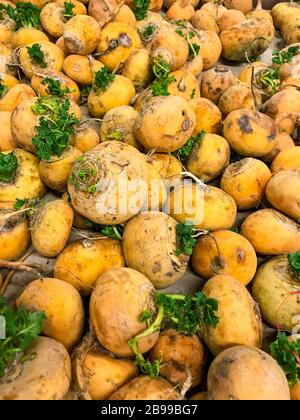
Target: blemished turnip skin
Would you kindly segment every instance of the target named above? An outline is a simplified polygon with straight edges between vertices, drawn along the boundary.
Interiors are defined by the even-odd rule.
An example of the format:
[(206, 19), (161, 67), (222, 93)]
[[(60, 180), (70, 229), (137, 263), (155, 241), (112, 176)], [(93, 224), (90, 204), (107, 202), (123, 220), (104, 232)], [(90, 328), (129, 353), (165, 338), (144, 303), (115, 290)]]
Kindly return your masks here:
[(175, 386), (182, 386), (188, 379), (191, 375), (191, 389), (200, 383), (204, 372), (204, 368), (206, 360), (206, 356), (204, 348), (200, 340), (196, 334), (187, 336), (182, 334), (174, 329), (170, 328), (161, 332), (156, 343), (150, 351), (149, 356), (151, 361), (161, 360), (162, 364), (160, 371), (160, 375), (166, 379)]
[(85, 15), (74, 15), (69, 21), (65, 23), (64, 28), (63, 36), (64, 42), (67, 48), (72, 54), (76, 54), (87, 55), (92, 53), (96, 48), (100, 38), (100, 28), (97, 21), (93, 17)]
[(300, 313), (300, 284), (292, 270), (285, 255), (281, 255), (268, 260), (259, 267), (254, 279), (252, 289), (252, 294), (254, 298), (258, 303), (263, 317), (265, 321), (275, 328), (279, 328), (279, 330), (284, 330), (291, 331), (297, 324), (296, 316)]
[[(108, 225), (114, 225), (125, 222), (137, 214), (143, 206), (147, 198), (148, 194), (147, 188), (143, 187), (148, 185), (148, 167), (146, 156), (142, 154), (134, 147), (124, 143), (116, 141), (108, 141), (100, 144), (91, 150), (85, 153), (74, 165), (71, 172), (68, 185), (68, 190), (74, 209), (93, 222)], [(91, 168), (93, 174), (92, 178), (88, 184), (81, 182), (77, 172), (87, 167)], [(91, 194), (87, 188), (91, 185), (96, 185), (96, 190)], [(135, 189), (133, 190), (131, 182), (135, 183)], [(138, 199), (134, 199), (138, 191)]]
[(17, 299), (16, 302), (17, 307), (25, 308), (28, 311), (42, 311), (46, 314), (46, 319), (43, 324), (43, 328), (42, 333), (47, 336), (56, 340), (64, 345), (69, 352), (70, 352), (80, 339), (82, 334), (84, 322), (84, 311), (82, 301), (80, 295), (76, 289), (65, 281), (54, 278), (43, 278), (34, 280), (28, 284)]
[(199, 30), (209, 30), (213, 31), (218, 34), (219, 34), (219, 28), (215, 18), (211, 16), (209, 12), (204, 9), (200, 9), (195, 12), (194, 13), (191, 18), (191, 22), (194, 27), (195, 28)]
[(123, 64), (122, 69), (122, 75), (130, 79), (133, 83), (137, 91), (141, 90), (147, 86), (151, 80), (153, 76), (151, 64), (151, 59), (149, 51), (145, 49), (140, 48), (133, 51)]
[(211, 352), (215, 355), (220, 353), (227, 348), (237, 345), (247, 345), (259, 348), (261, 347), (263, 334), (261, 318), (258, 306), (251, 296), (247, 289), (236, 279), (227, 275), (216, 275), (207, 281), (201, 291), (209, 298), (216, 299), (219, 303), (218, 310), (216, 314), (219, 318), (219, 322), (215, 328), (205, 325), (204, 328), (204, 339)]
[(176, 388), (163, 378), (159, 377), (157, 379), (153, 379), (149, 376), (138, 376), (137, 378), (133, 379), (124, 385), (109, 398), (109, 400), (147, 400), (145, 401), (154, 400), (180, 400), (180, 395)]
[(63, 71), (69, 78), (82, 85), (92, 85), (94, 77), (94, 74), (102, 68), (103, 68), (103, 64), (98, 61), (91, 56), (88, 57), (77, 54), (69, 54), (65, 59), (63, 65)]
[(225, 350), (216, 357), (209, 368), (208, 375), (208, 391), (209, 399), (216, 400), (290, 400), (290, 393), (288, 383), (284, 373), (282, 369), (272, 357), (263, 351), (249, 346), (236, 346)]
[[(177, 244), (176, 233), (176, 228), (177, 222), (171, 217), (163, 213), (157, 212), (153, 213), (142, 213), (133, 218), (126, 224), (123, 235), (123, 249), (126, 262), (129, 267), (142, 273), (151, 281), (155, 288), (165, 288), (177, 282), (184, 274), (186, 270), (189, 257), (184, 254), (176, 255)], [(145, 258), (146, 254), (149, 258)]]
[[(90, 318), (95, 335), (100, 344), (106, 349), (118, 356), (132, 357), (133, 353), (128, 344), (129, 340), (145, 330), (148, 324), (139, 321), (139, 317), (145, 310), (149, 310), (153, 307), (152, 296), (155, 290), (151, 282), (142, 274), (137, 271), (130, 268), (114, 268), (105, 272), (98, 278), (91, 296), (90, 303)], [(154, 332), (138, 340), (138, 347), (140, 352), (144, 353), (150, 350), (154, 345), (158, 337), (158, 332)]]
[(2, 377), (0, 384), (0, 400), (61, 400), (68, 391), (71, 380), (71, 362), (70, 357), (65, 347), (60, 343), (52, 338), (44, 337), (37, 337), (26, 352), (26, 356), (28, 356), (22, 364), (17, 374), (13, 372), (9, 375)]
[(237, 77), (226, 67), (222, 65), (218, 65), (214, 68), (209, 70), (204, 73), (201, 79), (201, 94), (204, 98), (208, 99), (217, 105), (223, 93), (230, 87), (238, 83)]
[(297, 15), (300, 11), (300, 5), (295, 2), (280, 2), (278, 3), (273, 6), (271, 13), (275, 26), (280, 29), (282, 25), (283, 25), (287, 22), (288, 22), (290, 16)]
[[(282, 151), (295, 146), (295, 144), (291, 136), (288, 134), (284, 132), (279, 132), (276, 137), (275, 139), (273, 148), (270, 153), (267, 154), (260, 158), (264, 161), (267, 162), (273, 162), (278, 154)], [(299, 163), (299, 167), (300, 169), (300, 165)]]

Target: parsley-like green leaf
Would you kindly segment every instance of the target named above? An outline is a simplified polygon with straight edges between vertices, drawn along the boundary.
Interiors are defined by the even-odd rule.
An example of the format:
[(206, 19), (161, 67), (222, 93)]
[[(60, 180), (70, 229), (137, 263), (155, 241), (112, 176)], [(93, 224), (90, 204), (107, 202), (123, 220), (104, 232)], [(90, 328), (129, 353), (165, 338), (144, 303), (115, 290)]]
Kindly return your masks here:
[(102, 92), (104, 92), (107, 88), (113, 81), (115, 79), (115, 75), (109, 72), (108, 68), (106, 67), (104, 67), (95, 73), (94, 80), (94, 87)]
[(153, 97), (154, 96), (169, 96), (170, 94), (168, 91), (168, 87), (170, 83), (171, 83), (177, 80), (174, 76), (169, 76), (170, 72), (170, 70), (166, 62), (160, 59), (156, 59), (154, 63), (153, 68), (153, 72), (156, 77), (156, 79), (152, 82), (151, 87)]
[(0, 297), (0, 316), (4, 317), (5, 321), (6, 337), (5, 339), (0, 339), (0, 377), (3, 377), (15, 359), (17, 357), (27, 350), (27, 349), (32, 342), (41, 332), (43, 323), (46, 318), (44, 313), (40, 311), (32, 312), (28, 312), (21, 308), (15, 310), (8, 306), (4, 298)]
[(151, 23), (141, 29), (138, 30), (139, 35), (143, 42), (147, 42), (152, 39), (153, 36), (156, 30), (156, 26)]
[(300, 339), (289, 341), (287, 336), (284, 332), (280, 332), (277, 334), (277, 338), (275, 342), (271, 343), (270, 348), (272, 357), (277, 360), (277, 361), (284, 371), (286, 375), (287, 379), (292, 386), (300, 380)]
[(141, 20), (145, 18), (149, 9), (150, 4), (150, 0), (133, 0), (134, 4), (134, 9), (133, 11), (137, 20)]
[(291, 269), (295, 275), (298, 280), (300, 281), (300, 253), (299, 251), (288, 255), (288, 259)]
[(26, 213), (28, 216), (32, 216), (35, 212), (37, 208), (37, 205), (46, 203), (45, 202), (45, 201), (41, 199), (19, 199), (17, 198), (14, 204), (14, 209), (16, 210), (27, 209), (26, 212)]
[(60, 80), (53, 78), (49, 77), (45, 77), (42, 81), (41, 83), (47, 86), (47, 90), (48, 94), (61, 97), (71, 92), (71, 90), (67, 87), (63, 89), (62, 89)]
[(13, 152), (6, 154), (0, 152), (0, 182), (9, 183), (7, 182), (12, 182), (12, 179), (13, 180), (18, 167), (18, 162), (14, 152)]
[(236, 226), (232, 226), (229, 230), (235, 233), (239, 233), (239, 228)]
[(152, 318), (152, 312), (148, 310), (146, 310), (142, 312), (139, 316), (139, 322), (143, 322), (147, 321)]
[(72, 2), (65, 1), (64, 4), (64, 9), (62, 13), (63, 17), (67, 20), (68, 20), (74, 16), (75, 16), (73, 10), (75, 6)]
[(195, 145), (200, 144), (203, 140), (206, 134), (205, 130), (202, 130), (199, 134), (191, 137), (184, 146), (183, 146), (175, 152), (171, 153), (176, 157), (183, 161), (183, 162), (187, 160), (189, 157)]
[(0, 98), (6, 93), (7, 89), (7, 88), (4, 83), (2, 78), (0, 78)]
[(17, 2), (15, 8), (9, 5), (5, 6), (5, 9), (9, 18), (16, 22), (16, 30), (23, 27), (33, 28), (37, 28), (40, 24), (40, 8), (30, 2)]
[(46, 63), (43, 51), (41, 49), (41, 45), (37, 43), (35, 43), (30, 47), (26, 47), (32, 63), (42, 68), (46, 68), (47, 67), (47, 63)]
[(300, 49), (299, 46), (290, 46), (287, 51), (274, 50), (272, 54), (272, 62), (276, 64), (281, 65), (285, 63), (290, 63), (295, 55), (297, 55), (300, 53)]
[(196, 243), (196, 239), (193, 237), (194, 233), (194, 226), (192, 222), (188, 222), (184, 223), (179, 223), (176, 225), (176, 229), (177, 241), (178, 245), (176, 251), (176, 255), (185, 254), (189, 256), (193, 254), (193, 249)]
[(99, 233), (112, 239), (122, 240), (123, 230), (124, 230), (123, 226), (119, 225), (103, 225), (95, 223), (87, 219), (86, 218), (84, 222), (86, 226), (86, 227), (93, 230), (94, 231)]
[(270, 68), (269, 69), (263, 70), (260, 73), (258, 79), (259, 82), (262, 87), (271, 89), (271, 94), (275, 94), (280, 86), (280, 79), (279, 68), (276, 69)]

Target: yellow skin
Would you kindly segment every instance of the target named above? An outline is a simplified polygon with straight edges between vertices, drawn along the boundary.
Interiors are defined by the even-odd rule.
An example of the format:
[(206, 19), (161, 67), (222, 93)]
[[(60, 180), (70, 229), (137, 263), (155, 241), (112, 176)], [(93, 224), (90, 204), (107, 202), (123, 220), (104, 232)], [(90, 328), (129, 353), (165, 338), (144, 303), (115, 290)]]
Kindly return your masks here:
[[(55, 277), (59, 278), (69, 283), (77, 289), (82, 294), (87, 295), (91, 294), (98, 277), (106, 271), (116, 267), (125, 267), (121, 241), (103, 237), (98, 240), (87, 239), (76, 241), (66, 247), (58, 257), (54, 269), (54, 273)], [(93, 237), (98, 236), (94, 233)]]
[(79, 354), (73, 361), (73, 370), (77, 387), (81, 391), (83, 399), (102, 400), (106, 400), (125, 383), (138, 375), (138, 368), (132, 361), (116, 358), (94, 349), (82, 355)]
[(206, 282), (202, 291), (208, 298), (216, 299), (219, 303), (218, 310), (215, 315), (219, 317), (219, 322), (215, 328), (204, 325), (204, 340), (210, 350), (215, 356), (227, 348), (236, 345), (251, 346), (260, 348), (262, 343), (262, 326), (261, 317), (257, 305), (246, 288), (238, 281), (235, 278), (228, 275), (216, 275)]
[(269, 117), (261, 113), (257, 115), (252, 111), (245, 109), (240, 109), (231, 112), (224, 121), (223, 128), (224, 136), (234, 150), (239, 154), (244, 156), (261, 157), (268, 153), (273, 149), (278, 130), (274, 121)]
[(208, 375), (208, 391), (209, 399), (218, 400), (290, 400), (290, 394), (287, 380), (283, 371), (274, 359), (268, 354), (258, 349), (247, 346), (234, 346), (226, 350), (216, 357), (209, 368)]
[(20, 28), (19, 30), (13, 33), (11, 42), (13, 47), (14, 48), (18, 48), (27, 45), (27, 44), (38, 43), (42, 41), (49, 41), (49, 39), (47, 35), (43, 32), (35, 28)]
[(133, 83), (135, 87), (138, 91), (146, 87), (149, 83), (152, 77), (152, 72), (151, 59), (149, 51), (145, 49), (140, 48), (132, 52), (125, 62), (122, 68), (122, 75), (130, 79)]
[(113, 81), (109, 84), (104, 92), (96, 87), (92, 88), (88, 96), (88, 109), (90, 113), (93, 117), (101, 118), (110, 110), (118, 106), (125, 105), (129, 105), (131, 100), (135, 94), (135, 89), (133, 84), (130, 79), (121, 75), (116, 75)]
[(138, 113), (135, 109), (130, 106), (125, 105), (123, 106), (118, 106), (113, 108), (104, 115), (100, 130), (100, 134), (101, 142), (116, 140), (126, 143), (138, 149), (138, 150), (142, 150), (142, 147), (137, 140), (134, 134), (134, 127)]
[(299, 225), (291, 219), (276, 210), (266, 208), (255, 212), (249, 215), (244, 221), (241, 228), (241, 234), (249, 240), (255, 249), (257, 253), (265, 255), (276, 255), (293, 253), (299, 251), (299, 246), (300, 236)]
[(217, 105), (223, 93), (232, 86), (238, 83), (238, 79), (236, 77), (229, 69), (222, 65), (219, 65), (214, 68), (209, 70), (204, 73), (201, 79), (201, 95), (205, 98), (213, 102)]
[[(137, 118), (135, 128), (135, 133), (138, 140), (146, 149), (155, 149), (159, 152), (174, 152), (184, 145), (191, 136), (195, 128), (196, 118), (194, 110), (188, 102), (182, 98), (170, 95), (162, 97), (153, 97), (141, 111)], [(152, 129), (156, 126), (156, 130)]]
[(41, 179), (44, 183), (46, 185), (50, 188), (57, 191), (62, 192), (66, 190), (67, 186), (68, 179), (73, 165), (76, 160), (82, 155), (81, 151), (75, 147), (69, 146), (62, 154), (60, 157), (53, 157), (50, 161), (46, 161), (40, 160), (39, 165), (39, 171)]
[(84, 153), (93, 148), (99, 144), (99, 136), (94, 128), (87, 126), (89, 125), (83, 124), (77, 128), (70, 142), (74, 147), (78, 149), (83, 153)]
[[(253, 111), (255, 110), (255, 106), (252, 92), (251, 87), (245, 83), (236, 83), (230, 87), (224, 92), (220, 98), (218, 105), (219, 109), (222, 113), (225, 116), (233, 111), (243, 109), (247, 109)], [(256, 95), (256, 101), (259, 106), (262, 102), (261, 96), (258, 92)]]
[(31, 231), (32, 243), (35, 249), (42, 255), (46, 257), (53, 257), (59, 254), (65, 246), (69, 238), (72, 226), (74, 214), (72, 209), (63, 199), (56, 199), (45, 204), (35, 213), (33, 218), (31, 221)]
[(54, 339), (63, 344), (69, 352), (70, 352), (80, 339), (82, 334), (84, 322), (84, 311), (82, 301), (80, 295), (76, 289), (64, 281), (54, 278), (35, 279), (27, 285), (16, 301), (16, 306), (24, 308), (28, 311), (43, 311), (47, 318), (43, 324), (42, 334)]
[(96, 19), (96, 20), (99, 24), (100, 28), (102, 28), (105, 24), (109, 23), (115, 14), (119, 10), (121, 1), (119, 0), (85, 0), (88, 5), (88, 9), (89, 15)]
[(5, 225), (5, 215), (9, 212), (14, 212), (13, 205), (14, 207), (14, 202), (0, 202), (0, 224), (1, 228), (0, 239), (0, 258), (7, 260), (12, 260), (17, 258), (24, 253), (28, 246), (29, 246), (30, 240), (29, 222), (28, 219), (16, 216), (16, 217), (10, 219), (12, 225)]
[[(151, 295), (154, 291), (152, 284), (143, 274), (129, 268), (114, 268), (103, 273), (98, 279), (90, 299), (90, 318), (94, 332), (98, 341), (104, 348), (118, 356), (132, 357), (133, 353), (127, 344), (130, 339), (143, 331), (147, 328), (146, 324), (139, 321), (139, 315), (144, 311), (150, 309), (151, 301)], [(144, 353), (151, 349), (159, 336), (157, 331), (138, 340), (138, 346), (140, 351)], [(114, 302), (118, 304), (119, 311), (116, 314)]]
[(203, 69), (203, 59), (200, 53), (198, 55), (190, 60), (188, 60), (182, 68), (185, 69), (190, 72), (196, 77), (198, 77), (201, 73)]
[(79, 229), (88, 229), (88, 227), (86, 225), (86, 219), (81, 215), (77, 212), (75, 211), (71, 204), (70, 196), (69, 196), (68, 192), (65, 192), (62, 196), (61, 198), (69, 204), (72, 208), (74, 213), (73, 226)]
[(223, 174), (220, 185), (222, 189), (233, 197), (239, 209), (244, 210), (250, 209), (259, 205), (265, 193), (265, 190), (268, 183), (272, 176), (271, 172), (265, 163), (257, 159), (251, 158), (245, 158), (228, 166)]
[(182, 334), (175, 330), (170, 328), (162, 331), (159, 336), (157, 341), (154, 346), (150, 351), (149, 356), (150, 360), (154, 361), (158, 359), (162, 360), (162, 366), (160, 370), (160, 375), (166, 379), (175, 386), (183, 385), (187, 379), (187, 371), (190, 371), (192, 378), (191, 388), (197, 386), (201, 381), (204, 372), (205, 358), (204, 348), (196, 334), (188, 336)]
[(12, 184), (8, 184), (2, 183), (0, 187), (0, 201), (10, 201), (15, 202), (16, 198), (23, 199), (30, 199), (39, 198), (43, 196), (45, 191), (45, 188), (40, 178), (38, 170), (38, 165), (37, 158), (30, 153), (22, 149), (15, 149), (15, 154), (18, 162), (18, 166), (15, 178)]
[(300, 169), (298, 170), (291, 170), (281, 171), (274, 175), (270, 180), (267, 186), (266, 191), (266, 197), (273, 207), (299, 222), (300, 222)]
[(90, 16), (82, 15), (76, 15), (69, 20), (65, 25), (63, 34), (64, 42), (67, 48), (72, 54), (76, 54), (87, 55), (92, 53), (96, 48), (98, 44), (100, 37), (100, 30), (98, 22), (94, 18)]
[[(64, 55), (61, 49), (51, 42), (47, 41), (41, 41), (37, 43), (41, 46), (41, 50), (44, 55), (44, 59), (47, 64), (46, 70), (50, 70), (48, 69), (54, 70), (57, 72), (63, 71), (62, 70), (64, 59)], [(20, 65), (25, 75), (30, 80), (34, 73), (43, 73), (46, 69), (32, 63), (30, 56), (27, 50), (27, 47), (31, 47), (36, 42), (33, 42), (20, 49), (19, 54), (19, 59)]]
[(255, 61), (257, 62), (252, 62), (254, 63), (244, 65), (244, 66), (238, 76), (240, 81), (249, 85), (251, 84), (252, 72), (252, 68), (254, 68), (254, 75), (256, 75), (259, 71), (268, 69), (268, 64), (264, 63), (265, 62)]
[(71, 380), (71, 362), (70, 357), (66, 349), (62, 344), (51, 338), (41, 336), (35, 339), (24, 355), (25, 360), (19, 374), (15, 376), (15, 372), (2, 378), (0, 386), (0, 400), (9, 400), (13, 398), (15, 400), (62, 400), (69, 389)]
[(267, 162), (272, 162), (278, 154), (282, 151), (295, 146), (295, 144), (293, 140), (290, 135), (284, 132), (279, 132), (275, 139), (273, 148), (270, 153), (267, 154), (262, 157), (262, 161), (263, 160)]
[(8, 44), (1, 44), (0, 42), (0, 73), (7, 73), (16, 76), (17, 72), (17, 70), (16, 66), (9, 66), (14, 63), (14, 59), (12, 49), (10, 45)]
[(273, 173), (277, 173), (284, 170), (300, 170), (300, 146), (293, 146), (280, 152), (275, 158), (272, 163), (271, 168), (271, 172)]
[(255, 274), (257, 266), (257, 259), (255, 251), (250, 242), (241, 235), (228, 230), (218, 230), (210, 234), (200, 236), (193, 251), (192, 262), (193, 269), (203, 278), (208, 279), (218, 274), (228, 275), (233, 277), (245, 286), (251, 281)]
[(175, 81), (169, 84), (168, 88), (168, 92), (172, 95), (181, 97), (188, 101), (194, 98), (200, 98), (200, 93), (199, 84), (197, 78), (193, 74), (193, 73), (184, 69), (180, 69), (170, 73), (170, 77), (175, 77)]
[(70, 92), (66, 94), (70, 99), (77, 103), (80, 97), (80, 92), (78, 87), (76, 83), (71, 79), (66, 76), (62, 73), (58, 73), (54, 71), (50, 71), (46, 73), (44, 77), (37, 75), (33, 75), (31, 79), (31, 84), (32, 88), (36, 91), (39, 96), (45, 96), (50, 95), (48, 91), (47, 86), (42, 83), (46, 76), (47, 77), (52, 78), (59, 81), (61, 85), (61, 89), (69, 88)]
[(213, 31), (209, 31), (197, 30), (197, 37), (199, 38), (200, 52), (203, 59), (203, 69), (205, 70), (209, 69), (215, 65), (219, 59), (222, 51), (222, 46), (219, 38), (217, 34)]
[(15, 26), (14, 22), (13, 22), (9, 20), (5, 21), (5, 20), (0, 23), (0, 42), (3, 43), (10, 43), (13, 33)]
[(163, 59), (172, 71), (176, 70), (183, 66), (187, 62), (189, 51), (188, 44), (184, 38), (175, 32), (173, 28), (172, 29), (166, 28), (162, 28), (157, 34), (154, 38), (153, 42), (151, 46), (151, 54), (152, 60), (159, 59)]
[(32, 88), (25, 84), (19, 83), (14, 85), (7, 91), (4, 94), (0, 99), (0, 111), (6, 111), (13, 112), (19, 104), (26, 100), (30, 98), (36, 98), (36, 94)]
[(70, 55), (70, 51), (67, 48), (64, 42), (63, 36), (62, 36), (58, 38), (55, 43), (62, 51), (64, 53), (65, 57), (69, 55)]
[(222, 119), (222, 115), (217, 106), (212, 102), (207, 99), (203, 98), (195, 98), (190, 101), (190, 104), (194, 111), (196, 115), (196, 125), (193, 133), (199, 134), (203, 129), (208, 133), (218, 133), (221, 128)]
[(131, 27), (135, 27), (136, 23), (136, 19), (134, 14), (132, 10), (125, 4), (123, 4), (114, 16), (112, 20), (112, 22), (118, 22), (127, 24), (133, 26)]
[(165, 203), (167, 199), (167, 193), (165, 188), (164, 183), (157, 169), (152, 165), (148, 163), (149, 174), (148, 195), (148, 201), (144, 206), (144, 210), (160, 210)]
[(253, 9), (253, 1), (251, 0), (225, 0), (224, 3), (225, 7), (229, 9), (241, 10), (240, 11), (245, 14), (249, 12)]
[(195, 28), (199, 30), (210, 30), (218, 34), (219, 34), (219, 28), (216, 21), (215, 17), (212, 17), (210, 13), (206, 10), (204, 9), (200, 9), (195, 12), (194, 13), (191, 19), (191, 22), (194, 27)]
[(2, 82), (6, 88), (10, 88), (20, 83), (20, 81), (13, 76), (9, 74), (5, 73), (0, 73), (0, 76), (2, 80)]
[(207, 133), (201, 142), (194, 147), (186, 163), (187, 170), (206, 182), (209, 182), (218, 177), (224, 170), (228, 166), (230, 157), (230, 147), (227, 141), (222, 137), (215, 134)]
[(244, 14), (240, 11), (231, 9), (226, 11), (221, 18), (218, 19), (218, 25), (220, 32), (221, 32), (228, 29), (233, 26), (242, 22), (246, 20), (246, 18)]
[(17, 143), (16, 142), (12, 136), (11, 127), (11, 117), (12, 113), (8, 111), (0, 111), (0, 116), (1, 136), (0, 151), (3, 152), (3, 151), (7, 151), (15, 149), (17, 147)]
[(63, 70), (66, 75), (71, 79), (77, 83), (84, 85), (92, 85), (94, 78), (94, 73), (103, 68), (103, 64), (96, 60), (91, 57), (82, 56), (82, 55), (71, 54), (65, 58), (63, 65)]
[(181, 165), (177, 158), (169, 154), (158, 153), (151, 154), (149, 162), (157, 169), (161, 177), (165, 183), (170, 183), (175, 181), (180, 182), (182, 169)]
[[(35, 5), (41, 9), (43, 8), (48, 1), (49, 0), (32, 0), (31, 3)], [(11, 0), (14, 2), (12, 3), (17, 3), (19, 0)], [(21, 3), (22, 2), (27, 2), (27, 0), (20, 0)]]
[[(185, 273), (189, 257), (183, 254), (176, 255), (177, 244), (176, 243), (176, 221), (164, 213), (157, 212), (152, 213), (142, 213), (133, 218), (126, 224), (123, 236), (123, 247), (125, 259), (128, 266), (144, 274), (151, 281), (155, 288), (161, 289), (169, 286), (177, 282)], [(145, 255), (151, 256), (145, 260)]]
[[(141, 41), (138, 34), (136, 30), (129, 25), (125, 23), (117, 22), (108, 23), (102, 30), (99, 43), (97, 47), (97, 51), (100, 55), (99, 60), (111, 71), (117, 69), (121, 63), (125, 61), (131, 54), (134, 50), (141, 47)], [(109, 50), (112, 40), (120, 39), (121, 35), (123, 37), (116, 48), (112, 48), (110, 52)]]
[(177, 0), (171, 6), (168, 10), (166, 14), (167, 19), (171, 20), (176, 19), (183, 19), (187, 21), (190, 21), (193, 16), (195, 12), (194, 8), (189, 2), (189, 0)]
[(300, 8), (299, 4), (292, 2), (291, 3), (285, 2), (280, 2), (273, 7), (271, 13), (274, 23), (277, 28), (281, 29), (282, 26), (288, 22), (290, 17), (296, 15), (300, 12)]

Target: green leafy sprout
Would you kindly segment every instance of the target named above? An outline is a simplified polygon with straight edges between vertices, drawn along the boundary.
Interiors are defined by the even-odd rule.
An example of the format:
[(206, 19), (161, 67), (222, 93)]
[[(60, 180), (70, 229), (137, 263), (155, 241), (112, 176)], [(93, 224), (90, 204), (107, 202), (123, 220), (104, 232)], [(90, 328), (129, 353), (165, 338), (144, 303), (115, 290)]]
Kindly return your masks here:
[(18, 358), (22, 362), (22, 357), (34, 339), (38, 337), (42, 330), (43, 322), (45, 321), (46, 317), (44, 313), (40, 311), (32, 312), (28, 312), (21, 308), (14, 310), (8, 305), (3, 297), (0, 297), (0, 316), (4, 317), (5, 321), (6, 336), (4, 339), (0, 339), (0, 378), (5, 375), (14, 361)]
[(70, 136), (75, 133), (75, 126), (79, 124), (79, 121), (74, 113), (70, 113), (70, 109), (71, 103), (67, 97), (45, 96), (47, 97), (39, 97), (32, 107), (33, 114), (40, 115), (39, 124), (35, 129), (36, 133), (32, 140), (33, 145), (36, 147), (36, 153), (39, 158), (43, 160), (48, 160), (54, 156), (59, 156), (68, 148)]
[(261, 71), (259, 75), (258, 80), (260, 84), (263, 88), (270, 88), (271, 92), (272, 95), (276, 93), (281, 84), (280, 79), (279, 68), (275, 69), (271, 68), (264, 70)]
[(102, 92), (106, 91), (107, 87), (112, 83), (115, 78), (115, 74), (110, 73), (107, 67), (103, 67), (95, 73), (94, 80), (94, 87)]
[(71, 18), (76, 15), (74, 14), (73, 10), (75, 6), (72, 2), (65, 1), (64, 4), (64, 9), (62, 13), (63, 17), (67, 20), (71, 19)]
[(297, 55), (300, 53), (300, 49), (299, 46), (290, 46), (287, 51), (274, 50), (272, 54), (272, 62), (275, 64), (281, 65), (286, 63), (290, 63), (295, 55)]
[(149, 9), (150, 4), (150, 0), (133, 0), (134, 2), (134, 9), (133, 11), (137, 20), (143, 20), (147, 15), (147, 13)]
[(61, 87), (61, 83), (59, 79), (57, 79), (49, 77), (45, 77), (41, 82), (42, 84), (47, 86), (47, 88), (46, 88), (49, 95), (51, 95), (61, 97), (67, 94), (71, 93), (71, 91), (68, 87), (64, 88)]
[(93, 223), (92, 221), (85, 219), (84, 223), (85, 223), (86, 227), (105, 236), (112, 239), (116, 239), (120, 241), (122, 241), (122, 237), (124, 229), (122, 225), (104, 225)]
[(23, 27), (33, 28), (37, 28), (40, 24), (40, 8), (30, 2), (17, 2), (15, 8), (9, 5), (5, 5), (1, 4), (0, 9), (3, 17), (4, 12), (6, 12), (7, 16), (16, 23), (16, 30), (17, 30)]
[(154, 24), (150, 23), (149, 24), (142, 28), (143, 29), (138, 30), (138, 32), (143, 42), (147, 42), (152, 39), (153, 36), (156, 30), (156, 26)]
[(17, 210), (21, 210), (26, 209), (26, 213), (29, 217), (33, 215), (35, 212), (39, 204), (44, 204), (45, 202), (44, 200), (38, 199), (19, 199), (17, 198), (14, 204), (14, 209)]
[(170, 94), (168, 91), (168, 87), (170, 83), (171, 83), (177, 80), (174, 76), (169, 76), (170, 72), (170, 70), (168, 66), (164, 60), (162, 59), (155, 59), (153, 66), (153, 72), (156, 78), (152, 83), (151, 85), (152, 95), (155, 96), (169, 96)]
[(149, 375), (153, 378), (157, 378), (161, 367), (161, 360), (158, 359), (153, 362), (148, 361), (139, 350), (138, 345), (140, 339), (160, 330), (164, 321), (166, 321), (179, 332), (185, 335), (191, 335), (199, 332), (203, 325), (209, 325), (215, 328), (219, 322), (219, 318), (215, 315), (218, 308), (218, 301), (214, 299), (208, 298), (201, 292), (191, 295), (164, 294), (157, 292), (154, 295), (154, 302), (157, 310), (155, 319), (151, 324), (151, 320), (154, 314), (147, 310), (143, 312), (139, 315), (139, 321), (147, 323), (147, 328), (142, 332), (129, 340), (128, 344), (135, 355), (135, 362), (139, 367), (142, 373)]
[(118, 129), (114, 129), (116, 130), (112, 130), (108, 133), (107, 138), (111, 140), (115, 140), (120, 141), (122, 138), (122, 132)]
[(41, 49), (41, 45), (37, 43), (35, 43), (30, 47), (26, 47), (32, 63), (42, 68), (46, 68), (47, 67), (47, 63), (46, 63), (44, 54), (42, 50)]
[(178, 223), (176, 226), (177, 247), (176, 251), (176, 255), (178, 256), (182, 254), (187, 254), (185, 255), (191, 256), (193, 252), (193, 249), (196, 243), (196, 239), (194, 237), (195, 231), (194, 226), (192, 222), (186, 222), (184, 223)]
[(283, 332), (278, 332), (277, 336), (276, 341), (270, 344), (270, 348), (272, 357), (277, 360), (277, 361), (284, 371), (288, 381), (292, 386), (296, 384), (300, 379), (300, 339), (297, 339), (289, 341), (287, 335)]
[(290, 267), (293, 273), (300, 282), (300, 253), (299, 251), (288, 255), (288, 259)]
[(7, 88), (4, 83), (2, 78), (0, 78), (0, 98), (5, 94), (8, 89)]
[[(196, 36), (194, 32), (192, 31), (187, 32), (177, 28), (175, 31), (175, 32), (186, 40), (188, 44), (189, 48), (189, 59), (192, 59), (198, 56), (200, 51), (200, 47), (197, 43), (193, 42), (192, 41), (195, 36)], [(178, 21), (176, 21), (176, 25), (178, 26)]]
[(5, 154), (0, 152), (0, 182), (7, 183), (8, 183), (12, 182), (15, 176), (18, 166), (18, 162), (14, 152), (9, 153)]
[(175, 152), (171, 153), (176, 157), (179, 158), (182, 162), (186, 161), (189, 157), (192, 151), (195, 146), (201, 144), (206, 134), (205, 130), (203, 130), (198, 134), (196, 135), (191, 137), (184, 146), (183, 146)]

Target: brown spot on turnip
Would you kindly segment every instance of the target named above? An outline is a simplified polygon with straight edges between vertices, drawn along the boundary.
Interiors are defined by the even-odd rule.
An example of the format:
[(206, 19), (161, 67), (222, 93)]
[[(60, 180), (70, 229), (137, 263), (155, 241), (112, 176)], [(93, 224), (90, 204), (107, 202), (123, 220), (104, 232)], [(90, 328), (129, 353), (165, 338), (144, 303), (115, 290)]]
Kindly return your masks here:
[(243, 249), (239, 248), (237, 248), (236, 253), (237, 262), (240, 263), (240, 264), (245, 262), (246, 256), (245, 251)]
[(237, 122), (239, 126), (241, 131), (246, 134), (252, 134), (253, 132), (253, 130), (250, 124), (249, 117), (246, 115), (244, 115), (238, 119)]

